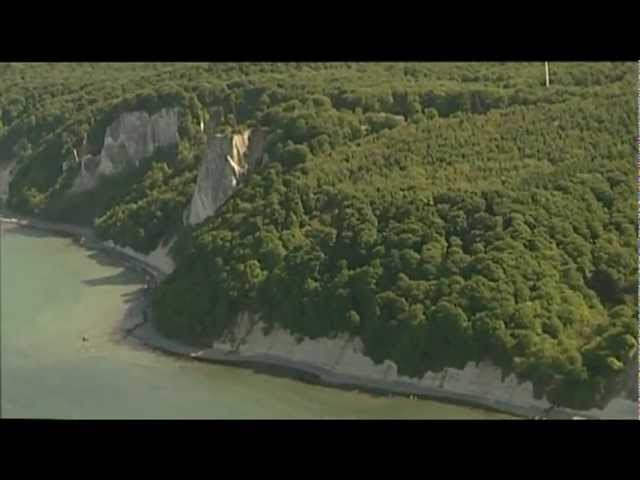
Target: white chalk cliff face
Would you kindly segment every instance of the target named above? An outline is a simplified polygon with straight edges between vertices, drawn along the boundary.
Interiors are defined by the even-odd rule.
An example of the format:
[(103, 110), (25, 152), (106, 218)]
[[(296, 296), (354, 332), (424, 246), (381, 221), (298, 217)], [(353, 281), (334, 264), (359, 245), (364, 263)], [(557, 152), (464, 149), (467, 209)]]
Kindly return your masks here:
[(307, 363), (329, 369), (337, 373), (375, 380), (402, 381), (411, 384), (467, 394), (473, 394), (499, 400), (516, 402), (525, 406), (534, 406), (547, 408), (551, 405), (544, 399), (535, 399), (531, 382), (520, 383), (513, 374), (503, 381), (501, 369), (486, 363), (476, 364), (471, 362), (462, 370), (447, 368), (437, 373), (427, 372), (421, 379), (398, 375), (396, 363), (386, 360), (378, 365), (366, 355), (361, 339), (343, 334), (333, 339), (321, 338), (313, 340), (304, 337), (299, 343), (290, 332), (277, 325), (266, 336), (263, 332), (264, 324), (256, 317), (244, 313), (239, 315), (233, 329), (219, 340), (213, 343), (213, 348), (224, 351), (232, 351), (245, 355), (269, 355), (284, 358), (291, 361)]
[(252, 171), (263, 162), (263, 154), (265, 139), (264, 133), (259, 129), (252, 129), (239, 134), (229, 136), (223, 135), (212, 136), (208, 141), (207, 148), (198, 174), (196, 188), (189, 208), (185, 213), (185, 223), (192, 225), (198, 224), (215, 213), (220, 206), (229, 198), (238, 185), (242, 177)]
[[(322, 368), (346, 378), (365, 379), (372, 382), (389, 382), (396, 385), (413, 386), (418, 392), (421, 388), (445, 391), (469, 399), (484, 399), (486, 404), (516, 406), (523, 409), (548, 409), (551, 405), (545, 398), (535, 399), (532, 382), (520, 382), (513, 373), (504, 379), (501, 369), (487, 362), (476, 363), (470, 362), (462, 369), (446, 368), (440, 372), (427, 372), (421, 379), (400, 375), (394, 362), (387, 360), (378, 365), (367, 356), (361, 339), (343, 334), (332, 339), (326, 338), (313, 339), (306, 338), (298, 339), (287, 330), (276, 325), (267, 335), (263, 330), (264, 324), (259, 317), (244, 312), (239, 315), (233, 327), (218, 340), (214, 341), (212, 347), (215, 351), (235, 354), (256, 360), (275, 359), (284, 365), (288, 362)], [(593, 409), (585, 412), (572, 411), (578, 415), (585, 414), (601, 418), (637, 418), (638, 402), (620, 395), (610, 401), (604, 410)]]
[(71, 189), (73, 193), (92, 189), (98, 183), (100, 176), (107, 176), (116, 174), (128, 168), (138, 166), (142, 160), (152, 155), (157, 148), (176, 144), (179, 140), (178, 131), (178, 108), (164, 109), (152, 116), (140, 111), (124, 113), (113, 123), (106, 130), (103, 148), (99, 155), (93, 156), (75, 152), (76, 158), (63, 164), (63, 171), (68, 169), (72, 163), (76, 162), (80, 164), (80, 170)]

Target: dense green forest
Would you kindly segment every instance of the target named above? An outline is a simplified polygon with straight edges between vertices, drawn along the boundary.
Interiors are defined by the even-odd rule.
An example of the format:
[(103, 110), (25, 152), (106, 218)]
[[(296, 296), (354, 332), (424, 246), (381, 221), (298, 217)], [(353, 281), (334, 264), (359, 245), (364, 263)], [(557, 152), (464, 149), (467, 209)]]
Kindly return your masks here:
[[(637, 295), (635, 145), (636, 105), (634, 64), (551, 63), (551, 87), (545, 88), (542, 63), (324, 64), (0, 64), (0, 163), (16, 157), (21, 168), (10, 186), (9, 208), (58, 220), (94, 224), (99, 235), (147, 253), (175, 233), (177, 269), (154, 293), (154, 320), (165, 334), (187, 340), (210, 341), (231, 325), (238, 311), (258, 312), (269, 326), (277, 323), (308, 337), (332, 336), (345, 331), (362, 338), (367, 352), (375, 361), (394, 360), (402, 374), (417, 376), (449, 366), (462, 367), (469, 361), (489, 360), (533, 385), (556, 404), (580, 408), (601, 404), (618, 388), (622, 373), (637, 355)], [(65, 193), (76, 171), (62, 172), (62, 163), (83, 143), (95, 154), (101, 149), (106, 127), (122, 112), (141, 109), (151, 113), (168, 106), (181, 107), (180, 144), (155, 154), (137, 169), (103, 181), (95, 191), (74, 195)], [(267, 149), (273, 161), (250, 176), (216, 215), (192, 229), (181, 226), (182, 213), (192, 196), (204, 136), (196, 124), (215, 117), (223, 131), (261, 125), (268, 134)]]

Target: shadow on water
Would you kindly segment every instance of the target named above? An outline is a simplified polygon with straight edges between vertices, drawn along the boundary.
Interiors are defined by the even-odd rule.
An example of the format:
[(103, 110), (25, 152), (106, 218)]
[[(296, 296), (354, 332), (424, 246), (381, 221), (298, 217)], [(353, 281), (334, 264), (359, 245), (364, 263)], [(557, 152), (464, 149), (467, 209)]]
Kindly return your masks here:
[(110, 255), (102, 251), (98, 250), (89, 250), (88, 258), (92, 260), (101, 266), (118, 268), (119, 267), (123, 267), (123, 261), (119, 258), (113, 255)]
[(121, 271), (115, 274), (93, 279), (82, 280), (82, 283), (89, 286), (101, 286), (116, 285), (120, 286), (137, 285), (141, 284), (141, 279), (136, 275), (126, 269), (122, 269)]
[(144, 287), (139, 288), (133, 291), (121, 294), (121, 298), (122, 297), (125, 304), (134, 303), (144, 298), (146, 291)]
[(111, 252), (106, 252), (99, 250), (95, 250), (91, 249), (88, 258), (102, 266), (116, 268), (123, 268), (130, 274), (132, 278), (137, 278), (138, 282), (142, 283), (147, 276), (148, 276), (144, 270), (138, 266), (130, 262), (126, 256)]

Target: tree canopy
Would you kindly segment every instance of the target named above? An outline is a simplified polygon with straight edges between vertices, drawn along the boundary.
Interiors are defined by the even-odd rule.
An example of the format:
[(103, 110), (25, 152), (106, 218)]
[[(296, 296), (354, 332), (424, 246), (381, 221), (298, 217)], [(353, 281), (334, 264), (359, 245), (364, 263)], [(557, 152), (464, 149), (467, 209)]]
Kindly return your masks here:
[[(240, 311), (260, 312), (267, 323), (278, 324), (311, 338), (347, 332), (362, 337), (367, 354), (377, 361), (394, 360), (401, 374), (414, 375), (486, 359), (528, 381), (557, 404), (584, 409), (603, 402), (637, 352), (637, 281), (634, 143), (635, 109), (634, 64), (552, 63), (552, 85), (546, 89), (541, 64), (317, 64), (252, 64), (10, 65), (0, 71), (0, 162), (17, 157), (21, 169), (11, 184), (10, 208), (68, 221), (94, 222), (99, 235), (144, 252), (152, 251), (164, 237), (178, 233), (176, 271), (154, 292), (155, 322), (165, 334), (185, 339), (212, 339), (224, 331)], [(137, 109), (153, 112), (170, 105), (181, 108), (180, 145), (149, 158), (139, 169), (102, 183), (96, 190), (75, 197), (65, 194), (69, 180), (60, 170), (63, 161), (86, 136), (89, 150), (99, 151), (106, 127), (122, 112)], [(181, 227), (182, 214), (194, 189), (202, 137), (197, 124), (203, 117), (223, 130), (259, 125), (268, 133), (267, 150), (273, 161), (250, 176), (216, 215), (194, 228)]]

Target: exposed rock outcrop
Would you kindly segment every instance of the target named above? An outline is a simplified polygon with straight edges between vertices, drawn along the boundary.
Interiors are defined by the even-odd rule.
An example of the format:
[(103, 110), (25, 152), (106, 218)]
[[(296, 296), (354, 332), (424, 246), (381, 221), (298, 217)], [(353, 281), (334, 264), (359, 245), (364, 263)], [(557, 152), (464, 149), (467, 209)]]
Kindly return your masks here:
[[(342, 378), (348, 383), (368, 383), (385, 388), (394, 388), (419, 394), (445, 393), (450, 397), (477, 401), (509, 411), (530, 412), (548, 412), (552, 406), (546, 399), (535, 399), (532, 382), (521, 382), (512, 374), (505, 378), (499, 368), (487, 362), (475, 363), (469, 362), (464, 369), (446, 368), (439, 372), (427, 372), (421, 379), (398, 375), (396, 363), (388, 360), (376, 365), (365, 353), (363, 343), (359, 338), (341, 335), (331, 339), (327, 338), (312, 339), (302, 338), (300, 342), (288, 331), (276, 326), (267, 334), (264, 330), (264, 325), (258, 317), (244, 313), (238, 316), (233, 328), (212, 344), (212, 358), (218, 352), (230, 356), (293, 366), (301, 366), (307, 371), (318, 367), (320, 375)], [(630, 400), (623, 395), (619, 395), (610, 401), (603, 410), (593, 409), (583, 412), (566, 409), (555, 409), (554, 418), (569, 418), (573, 416), (584, 416), (596, 418), (637, 418), (638, 406), (637, 398)], [(202, 357), (206, 358), (207, 353), (203, 352)]]
[(265, 161), (263, 157), (265, 138), (264, 132), (259, 129), (251, 129), (241, 134), (229, 135), (215, 135), (208, 140), (205, 154), (199, 169), (196, 188), (189, 208), (185, 213), (185, 223), (192, 225), (198, 224), (215, 213), (220, 206), (230, 197), (242, 178)]
[(95, 156), (89, 155), (82, 151), (74, 151), (74, 157), (63, 164), (63, 172), (78, 162), (80, 167), (79, 172), (73, 183), (70, 191), (74, 193), (91, 189), (95, 187), (101, 177), (115, 174), (123, 171), (128, 168), (138, 166), (142, 160), (152, 155), (157, 148), (173, 145), (178, 142), (178, 108), (164, 109), (153, 115), (140, 111), (124, 113), (108, 127), (105, 134), (104, 145), (100, 154)]

